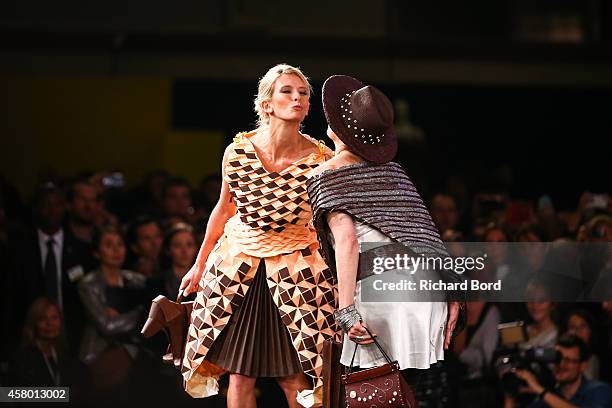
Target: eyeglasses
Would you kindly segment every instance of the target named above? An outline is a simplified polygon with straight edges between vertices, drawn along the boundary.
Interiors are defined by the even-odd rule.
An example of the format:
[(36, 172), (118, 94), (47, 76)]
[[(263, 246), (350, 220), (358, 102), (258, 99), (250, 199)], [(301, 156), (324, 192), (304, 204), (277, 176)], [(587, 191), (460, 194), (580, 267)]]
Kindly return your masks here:
[(568, 363), (566, 364), (577, 364), (581, 362), (581, 360), (577, 358), (562, 357), (560, 361), (556, 364)]

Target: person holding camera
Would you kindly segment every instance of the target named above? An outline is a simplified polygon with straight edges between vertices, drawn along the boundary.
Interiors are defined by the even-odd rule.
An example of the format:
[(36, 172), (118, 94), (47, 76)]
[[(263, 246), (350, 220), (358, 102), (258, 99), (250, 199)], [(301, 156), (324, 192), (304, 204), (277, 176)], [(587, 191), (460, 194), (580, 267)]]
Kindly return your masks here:
[[(555, 408), (588, 407), (612, 407), (612, 387), (606, 383), (589, 380), (583, 375), (587, 367), (590, 353), (586, 345), (580, 338), (573, 336), (563, 336), (557, 342), (555, 347), (560, 357), (554, 365), (553, 372), (556, 384), (552, 390), (541, 385), (533, 373), (527, 370), (515, 369), (515, 373), (517, 377), (524, 381), (525, 385), (519, 391), (523, 394), (531, 394), (538, 397), (528, 406), (532, 408), (548, 407)], [(515, 406), (514, 398), (506, 395), (504, 407), (509, 408)]]

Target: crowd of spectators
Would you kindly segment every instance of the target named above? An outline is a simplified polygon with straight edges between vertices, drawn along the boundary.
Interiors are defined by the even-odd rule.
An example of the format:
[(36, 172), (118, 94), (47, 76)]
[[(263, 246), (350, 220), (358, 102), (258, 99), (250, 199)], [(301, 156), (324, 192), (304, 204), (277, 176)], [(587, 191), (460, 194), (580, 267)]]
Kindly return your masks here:
[[(558, 211), (549, 196), (544, 195), (533, 200), (515, 199), (502, 191), (476, 193), (468, 206), (459, 207), (457, 198), (447, 192), (436, 193), (430, 200), (430, 212), (450, 250), (456, 249), (454, 242), (476, 242), (493, 243), (486, 247), (489, 258), (485, 269), (474, 274), (472, 278), (491, 281), (500, 280), (505, 283), (507, 301), (472, 300), (467, 302), (467, 327), (455, 340), (451, 351), (446, 355), (446, 368), (454, 382), (449, 399), (459, 406), (552, 407), (581, 406), (612, 406), (612, 370), (603, 361), (612, 361), (612, 305), (611, 299), (612, 249), (612, 201), (608, 195), (583, 192), (574, 211)], [(512, 344), (501, 338), (499, 328), (508, 322), (517, 323), (523, 336)], [(517, 246), (511, 256), (512, 247), (495, 243), (510, 243)], [(550, 258), (558, 260), (551, 265), (547, 263)], [(518, 303), (516, 298), (525, 298)], [(571, 254), (564, 258), (560, 254)]]
[(207, 176), (196, 190), (186, 180), (160, 171), (148, 175), (141, 185), (126, 189), (122, 173), (85, 173), (68, 180), (42, 180), (29, 199), (24, 200), (7, 180), (0, 178), (0, 266), (3, 292), (1, 310), (5, 330), (0, 349), (0, 376), (2, 385), (36, 386), (70, 386), (70, 400), (75, 403), (107, 405), (139, 395), (138, 401), (191, 403), (189, 397), (182, 391), (180, 374), (174, 367), (163, 365), (161, 357), (165, 353), (166, 341), (163, 332), (149, 340), (139, 335), (153, 298), (161, 294), (176, 300), (181, 279), (193, 264), (211, 210), (218, 197), (219, 176)]
[[(0, 175), (0, 265), (3, 293), (0, 311), (6, 329), (0, 347), (0, 373), (3, 385), (38, 386), (70, 385), (72, 401), (93, 400), (103, 405), (138, 394), (138, 401), (168, 402), (190, 404), (189, 398), (182, 392), (178, 370), (160, 363), (166, 343), (161, 335), (145, 340), (139, 333), (153, 298), (161, 293), (175, 300), (180, 280), (192, 265), (204, 233), (208, 216), (218, 198), (221, 180), (219, 175), (205, 177), (196, 188), (183, 178), (159, 171), (150, 174), (139, 184), (127, 189), (122, 173), (84, 173), (70, 179), (43, 179), (30, 197), (22, 198), (15, 187)], [(466, 330), (457, 336), (441, 370), (438, 366), (435, 374), (452, 377), (438, 403), (453, 406), (523, 406), (555, 403), (553, 393), (576, 403), (606, 396), (604, 383), (612, 380), (612, 372), (606, 363), (612, 357), (612, 298), (596, 302), (556, 302), (537, 294), (528, 302), (468, 301)], [(458, 197), (451, 191), (442, 191), (428, 198), (429, 210), (445, 242), (554, 242), (607, 243), (612, 240), (612, 200), (608, 195), (583, 193), (574, 211), (558, 211), (549, 196), (517, 200), (504, 191), (481, 191), (470, 197)], [(539, 347), (557, 350), (562, 359), (549, 365), (550, 385), (541, 385), (543, 376), (533, 377), (533, 370), (511, 369), (512, 375), (523, 380), (519, 395), (508, 391), (500, 364), (505, 351), (497, 329), (500, 322), (525, 321), (525, 338), (514, 353)], [(492, 251), (489, 275), (500, 279), (522, 276), (513, 282), (526, 282), (542, 268), (542, 255), (528, 248), (519, 267), (505, 263), (504, 253)], [(581, 283), (592, 291), (601, 285), (592, 283), (606, 276), (592, 276)], [(532, 281), (524, 290), (539, 292), (538, 281)], [(609, 256), (598, 270), (610, 270), (612, 263)], [(198, 404), (213, 407), (222, 402), (211, 399)]]

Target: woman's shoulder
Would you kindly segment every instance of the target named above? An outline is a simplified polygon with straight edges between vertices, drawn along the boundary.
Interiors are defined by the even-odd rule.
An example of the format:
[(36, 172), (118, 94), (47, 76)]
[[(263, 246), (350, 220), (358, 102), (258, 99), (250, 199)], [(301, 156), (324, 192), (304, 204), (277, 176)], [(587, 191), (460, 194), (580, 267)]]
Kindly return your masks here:
[(254, 130), (244, 131), (240, 131), (236, 133), (233, 139), (233, 143), (238, 144), (244, 142), (246, 138), (248, 138), (256, 134), (258, 130)]
[(101, 278), (101, 271), (98, 269), (93, 269), (87, 273), (79, 280), (78, 285), (81, 286), (90, 286), (97, 283)]
[(370, 165), (370, 163), (365, 161), (351, 162), (347, 162), (340, 160), (335, 160), (335, 156), (331, 158), (317, 167), (311, 172), (310, 176), (321, 175), (326, 172), (331, 172), (343, 170), (349, 170), (357, 167), (361, 167)]
[(324, 162), (312, 170), (309, 174), (310, 177), (320, 175), (325, 172), (331, 170), (337, 169), (338, 168), (337, 164), (333, 163), (333, 157), (329, 160)]

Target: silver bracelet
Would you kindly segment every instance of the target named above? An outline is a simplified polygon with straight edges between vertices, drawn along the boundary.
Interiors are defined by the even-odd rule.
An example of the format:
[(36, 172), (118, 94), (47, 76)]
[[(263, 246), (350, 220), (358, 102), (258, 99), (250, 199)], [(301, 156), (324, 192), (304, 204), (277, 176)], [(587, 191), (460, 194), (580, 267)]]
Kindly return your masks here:
[(347, 334), (353, 325), (362, 321), (362, 319), (354, 304), (353, 304), (341, 309), (339, 309), (334, 312), (334, 317), (337, 323), (346, 334)]

